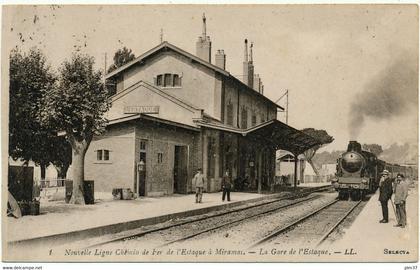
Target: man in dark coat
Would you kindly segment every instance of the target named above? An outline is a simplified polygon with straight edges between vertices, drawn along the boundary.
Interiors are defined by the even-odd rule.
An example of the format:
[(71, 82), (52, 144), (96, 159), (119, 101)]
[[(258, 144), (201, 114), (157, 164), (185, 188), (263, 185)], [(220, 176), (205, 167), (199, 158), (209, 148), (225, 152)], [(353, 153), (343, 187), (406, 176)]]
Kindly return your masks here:
[(223, 176), (222, 183), (222, 193), (223, 191), (222, 197), (222, 201), (224, 201), (227, 194), (227, 201), (230, 201), (230, 192), (232, 183), (231, 181), (231, 177), (229, 175), (229, 171), (226, 171), (225, 175)]
[(393, 191), (392, 183), (392, 179), (389, 176), (389, 171), (387, 170), (383, 170), (381, 178), (379, 184), (379, 200), (381, 204), (382, 210), (383, 219), (378, 222), (383, 223), (388, 223), (388, 202), (391, 198)]

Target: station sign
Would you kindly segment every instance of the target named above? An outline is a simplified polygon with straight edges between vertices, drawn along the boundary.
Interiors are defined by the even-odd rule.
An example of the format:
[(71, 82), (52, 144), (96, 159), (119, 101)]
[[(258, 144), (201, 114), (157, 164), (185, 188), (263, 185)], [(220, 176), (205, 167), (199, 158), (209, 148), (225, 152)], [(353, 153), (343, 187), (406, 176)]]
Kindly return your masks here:
[(125, 106), (124, 109), (124, 113), (127, 114), (141, 114), (139, 113), (146, 114), (158, 114), (159, 112), (159, 106)]

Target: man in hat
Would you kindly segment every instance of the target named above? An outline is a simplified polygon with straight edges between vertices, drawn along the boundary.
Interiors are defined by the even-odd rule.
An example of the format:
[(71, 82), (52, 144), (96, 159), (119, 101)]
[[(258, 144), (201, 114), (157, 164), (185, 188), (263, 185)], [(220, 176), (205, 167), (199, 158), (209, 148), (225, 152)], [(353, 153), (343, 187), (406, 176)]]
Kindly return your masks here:
[(381, 174), (382, 174), (379, 184), (379, 200), (381, 204), (382, 210), (383, 219), (378, 222), (382, 223), (388, 223), (388, 202), (391, 198), (393, 191), (392, 184), (392, 180), (389, 176), (389, 172), (388, 170), (384, 170)]
[(196, 175), (194, 177), (193, 182), (195, 186), (196, 190), (195, 199), (196, 197), (196, 203), (201, 203), (202, 201), (202, 196), (204, 185), (204, 176), (202, 173), (202, 171), (200, 167), (197, 171)]
[(408, 195), (408, 185), (405, 180), (403, 174), (398, 174), (394, 186), (394, 203), (396, 207), (396, 209), (397, 225), (393, 226), (398, 227), (404, 228), (406, 225), (406, 199)]
[(227, 169), (224, 176), (223, 176), (221, 185), (222, 187), (222, 201), (224, 202), (226, 196), (227, 194), (227, 201), (230, 201), (230, 194), (232, 183), (230, 175), (228, 170)]

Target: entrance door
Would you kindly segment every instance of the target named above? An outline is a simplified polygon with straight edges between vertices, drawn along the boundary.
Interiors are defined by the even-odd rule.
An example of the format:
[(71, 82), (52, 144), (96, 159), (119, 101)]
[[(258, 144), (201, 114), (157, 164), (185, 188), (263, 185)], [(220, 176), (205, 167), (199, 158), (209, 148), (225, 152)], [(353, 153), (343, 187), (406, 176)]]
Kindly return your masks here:
[(188, 178), (187, 170), (188, 154), (188, 150), (187, 146), (175, 146), (174, 161), (174, 193), (178, 193), (185, 194), (187, 193), (187, 176)]
[(142, 170), (138, 170), (139, 178), (139, 191), (138, 189), (139, 196), (145, 196), (146, 184), (146, 172), (145, 167), (146, 169), (146, 162), (145, 164), (146, 158), (146, 154), (145, 152), (141, 152), (140, 154), (141, 160), (140, 158), (140, 162), (144, 162), (144, 164)]

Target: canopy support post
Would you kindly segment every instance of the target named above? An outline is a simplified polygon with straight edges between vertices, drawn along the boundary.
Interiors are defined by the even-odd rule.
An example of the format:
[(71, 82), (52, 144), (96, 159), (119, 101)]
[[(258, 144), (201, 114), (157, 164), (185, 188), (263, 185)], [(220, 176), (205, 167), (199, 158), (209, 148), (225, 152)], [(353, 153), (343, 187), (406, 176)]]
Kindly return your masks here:
[(294, 155), (294, 160), (295, 158), (294, 163), (294, 188), (296, 191), (297, 185), (297, 169), (298, 165), (297, 167), (298, 163), (298, 154), (294, 154), (296, 153), (292, 154)]

